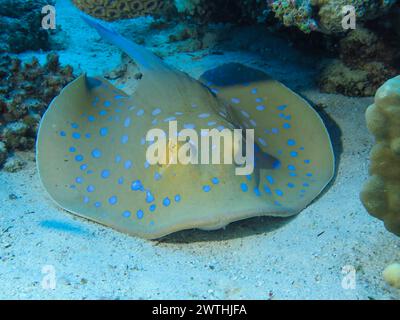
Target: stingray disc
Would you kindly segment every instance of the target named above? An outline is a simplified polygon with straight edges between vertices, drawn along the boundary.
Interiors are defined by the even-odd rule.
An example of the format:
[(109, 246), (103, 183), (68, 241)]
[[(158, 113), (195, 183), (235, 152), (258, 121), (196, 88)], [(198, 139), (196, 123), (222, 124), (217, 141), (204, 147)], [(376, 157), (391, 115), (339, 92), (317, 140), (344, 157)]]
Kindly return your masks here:
[[(137, 62), (144, 75), (133, 95), (129, 96), (102, 78), (89, 78), (83, 75), (67, 86), (53, 101), (42, 119), (37, 142), (37, 160), (40, 177), (46, 190), (59, 206), (73, 213), (132, 235), (153, 239), (181, 230), (190, 228), (217, 229), (237, 220), (264, 215), (285, 217), (298, 213), (316, 197), (333, 177), (334, 159), (330, 140), (326, 128), (317, 114), (303, 99), (281, 84), (260, 71), (236, 64), (225, 65), (205, 73), (200, 82), (168, 66), (149, 52), (101, 26), (91, 23), (103, 37), (121, 47)], [(177, 130), (193, 129), (201, 139), (206, 137), (201, 129), (215, 129), (221, 132), (233, 132), (234, 128), (255, 129), (255, 170), (246, 175), (237, 175), (237, 164), (184, 164), (180, 163), (150, 164), (146, 154), (154, 142), (145, 137), (150, 129), (159, 129), (170, 135), (170, 123), (177, 123)], [(176, 140), (176, 134), (167, 140), (168, 155), (185, 150), (200, 156), (200, 146)], [(236, 145), (233, 141), (230, 146), (233, 150)]]

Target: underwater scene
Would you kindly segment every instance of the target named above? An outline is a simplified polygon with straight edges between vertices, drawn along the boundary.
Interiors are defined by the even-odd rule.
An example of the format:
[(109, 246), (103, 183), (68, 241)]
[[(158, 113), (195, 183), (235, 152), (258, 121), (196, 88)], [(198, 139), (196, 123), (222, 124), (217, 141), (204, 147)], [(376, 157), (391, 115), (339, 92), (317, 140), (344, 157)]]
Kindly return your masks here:
[[(113, 0), (0, 0), (0, 300), (375, 300), (400, 300), (400, 1), (396, 0)], [(178, 311), (160, 306), (152, 314), (166, 314)], [(244, 309), (232, 307), (229, 314), (247, 313)]]

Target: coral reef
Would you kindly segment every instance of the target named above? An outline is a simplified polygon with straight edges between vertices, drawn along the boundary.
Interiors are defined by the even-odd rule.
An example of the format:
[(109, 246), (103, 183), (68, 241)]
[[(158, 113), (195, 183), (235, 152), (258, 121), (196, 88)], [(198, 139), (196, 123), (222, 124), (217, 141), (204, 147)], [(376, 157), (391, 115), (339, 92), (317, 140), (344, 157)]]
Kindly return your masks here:
[(368, 29), (360, 27), (350, 33), (339, 42), (339, 55), (340, 59), (334, 61), (324, 68), (320, 75), (319, 84), (321, 91), (329, 93), (340, 93), (349, 96), (373, 96), (377, 89), (387, 80), (400, 73), (400, 69), (398, 65), (399, 55), (400, 51), (382, 37)]
[(0, 52), (11, 52), (18, 53), (30, 50), (49, 50), (61, 45), (50, 35), (58, 33), (56, 30), (43, 30), (41, 23), (43, 17), (41, 12), (44, 5), (54, 5), (54, 0), (48, 0), (0, 0)]
[(362, 202), (369, 213), (373, 216), (384, 221), (385, 227), (396, 235), (400, 236), (400, 127), (400, 75), (386, 82), (377, 92), (375, 98), (375, 103), (368, 108), (366, 114), (367, 125), (370, 132), (375, 136), (376, 142), (371, 152), (370, 177), (364, 186), (360, 196)]
[(0, 72), (0, 164), (5, 161), (6, 150), (11, 153), (15, 150), (28, 150), (34, 147), (38, 125), (42, 115), (51, 101), (61, 90), (65, 85), (74, 79), (72, 67), (68, 66), (64, 67), (60, 66), (57, 54), (49, 54), (45, 65), (41, 66), (35, 57), (30, 63), (23, 63), (18, 59), (13, 58), (8, 55), (1, 55)]
[(385, 281), (391, 286), (395, 288), (400, 289), (400, 264), (398, 263), (394, 263), (385, 268), (385, 270), (383, 272), (383, 276)]
[(135, 17), (149, 15), (159, 15), (168, 11), (172, 6), (172, 2), (169, 0), (118, 0), (114, 1), (104, 0), (73, 0), (74, 4), (83, 11), (95, 17), (105, 20), (110, 21), (133, 18)]
[(370, 20), (386, 14), (388, 10), (398, 0), (386, 0), (388, 1), (374, 0), (367, 1), (359, 0), (278, 0), (276, 1), (271, 1), (271, 8), (277, 18), (286, 26), (293, 26), (307, 33), (317, 30), (328, 34), (343, 33), (342, 21), (344, 16), (342, 9), (349, 5), (354, 7), (357, 18), (357, 22), (362, 22)]

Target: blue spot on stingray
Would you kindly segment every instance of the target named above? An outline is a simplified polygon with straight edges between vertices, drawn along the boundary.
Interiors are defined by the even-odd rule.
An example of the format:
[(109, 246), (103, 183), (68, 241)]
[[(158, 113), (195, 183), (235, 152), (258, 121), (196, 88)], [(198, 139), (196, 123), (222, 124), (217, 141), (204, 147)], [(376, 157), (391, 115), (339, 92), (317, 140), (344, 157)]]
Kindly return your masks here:
[(76, 148), (74, 147), (70, 147), (69, 151), (72, 153), (76, 152)]
[(297, 157), (298, 156), (298, 152), (294, 151), (290, 152), (290, 155), (293, 157)]
[(87, 164), (84, 164), (80, 166), (80, 170), (84, 171), (87, 170), (88, 166)]
[(90, 133), (86, 133), (85, 136), (87, 139), (91, 138), (91, 134)]
[(103, 116), (107, 115), (107, 111), (105, 110), (101, 110), (100, 112), (99, 110), (99, 115), (102, 116)]
[(255, 187), (254, 190), (255, 195), (258, 197), (262, 196), (261, 195), (259, 188)]
[(296, 186), (292, 183), (288, 183), (288, 187), (290, 188), (294, 188)]
[(99, 132), (100, 132), (100, 136), (105, 137), (108, 133), (108, 128), (104, 127), (105, 128), (101, 128)]
[(289, 170), (294, 171), (296, 170), (296, 167), (293, 165), (289, 165), (288, 168)]
[(281, 166), (281, 161), (279, 160), (275, 160), (272, 165), (272, 168), (275, 170), (279, 169)]
[(204, 187), (203, 185), (203, 191), (207, 193), (211, 191), (211, 187), (209, 185), (205, 185)]
[(288, 115), (284, 117), (286, 120), (291, 120), (291, 115)]
[(278, 134), (279, 133), (279, 129), (277, 128), (272, 128), (271, 130), (272, 134)]
[(130, 138), (126, 135), (123, 135), (121, 138), (121, 143), (124, 144), (128, 143), (129, 139)]
[(88, 117), (88, 121), (90, 122), (94, 122), (95, 121), (95, 117), (91, 115), (91, 116)]
[(120, 163), (122, 159), (123, 158), (119, 155), (116, 155), (115, 158), (115, 163)]
[(311, 173), (307, 173), (306, 176), (308, 177), (312, 177), (314, 175)]
[(168, 207), (169, 206), (171, 202), (169, 198), (167, 196), (163, 201), (163, 205), (166, 207)]
[(144, 110), (140, 109), (142, 110), (140, 110), (135, 114), (138, 116), (143, 116), (144, 114)]
[(288, 174), (292, 177), (297, 177), (297, 174), (295, 172), (291, 172)]
[(307, 183), (303, 183), (304, 188), (305, 187), (309, 187), (309, 184)]
[(118, 200), (117, 196), (113, 196), (108, 199), (110, 200), (108, 200), (110, 205), (114, 205), (117, 204)]
[(279, 189), (276, 189), (275, 191), (278, 196), (282, 197), (283, 196), (283, 192)]
[(111, 106), (111, 102), (107, 100), (107, 101), (104, 102), (104, 107), (108, 107), (107, 108)]
[(290, 129), (291, 127), (292, 126), (288, 123), (284, 123), (283, 126), (284, 129)]
[(182, 201), (181, 200), (181, 196), (180, 195), (176, 195), (175, 197), (175, 201), (178, 202)]
[(87, 173), (89, 175), (93, 174), (95, 172), (92, 170), (88, 170)]
[(260, 111), (264, 111), (265, 110), (265, 106), (263, 105), (258, 105), (256, 108), (256, 110)]
[(132, 161), (128, 160), (127, 160), (124, 165), (125, 169), (130, 169), (132, 166)]
[(129, 117), (125, 119), (124, 123), (124, 127), (128, 128), (130, 126), (131, 122), (131, 117), (130, 119)]
[(296, 141), (292, 139), (289, 139), (287, 142), (288, 146), (295, 146), (296, 145)]
[(143, 210), (138, 210), (136, 216), (137, 214), (137, 218), (140, 220), (143, 219), (144, 215), (144, 214)]
[(115, 95), (114, 98), (115, 100), (119, 100), (125, 98), (121, 95)]
[(257, 94), (258, 91), (257, 88), (255, 88), (251, 90), (252, 95), (253, 94)]
[(101, 206), (101, 202), (97, 202), (94, 204), (96, 208), (100, 208)]
[(122, 177), (121, 176), (118, 180), (118, 184), (121, 185), (124, 183), (124, 178)]
[(101, 172), (101, 176), (104, 180), (105, 179), (109, 178), (110, 174), (110, 171), (108, 170), (104, 170)]
[(241, 189), (243, 192), (247, 192), (248, 191), (248, 187), (246, 183), (241, 183)]
[(85, 196), (83, 199), (83, 202), (86, 204), (90, 202), (90, 201), (89, 197)]
[(150, 191), (147, 191), (146, 194), (146, 202), (149, 203), (153, 202), (155, 199), (154, 197)]
[(78, 129), (79, 127), (79, 125), (75, 123), (72, 123), (71, 126), (73, 129)]
[(75, 183), (82, 184), (83, 182), (83, 178), (81, 177), (77, 177), (75, 181), (77, 182)]
[(215, 178), (211, 178), (213, 179), (211, 180), (214, 185), (220, 184), (219, 183), (219, 179), (217, 177), (213, 177)]
[(282, 106), (278, 106), (277, 109), (281, 111), (284, 111), (287, 107), (287, 105), (280, 105)]
[(161, 179), (161, 174), (157, 172), (154, 174), (154, 179), (157, 181)]
[(140, 180), (135, 180), (137, 181), (132, 182), (131, 189), (134, 191), (138, 191), (143, 190), (143, 186)]
[(123, 215), (125, 218), (129, 218), (131, 216), (131, 212), (129, 211), (125, 211), (124, 210)]
[(154, 116), (156, 116), (160, 114), (161, 113), (161, 109), (158, 108), (156, 109), (152, 112), (153, 117)]
[(149, 209), (152, 213), (153, 212), (156, 210), (156, 205), (154, 204), (150, 206)]
[(79, 162), (83, 161), (84, 159), (85, 158), (81, 155), (77, 155), (75, 158), (76, 161)]
[(240, 102), (240, 99), (236, 98), (233, 98), (231, 99), (232, 103), (237, 104), (241, 103)]
[(266, 185), (264, 183), (263, 188), (264, 186), (264, 190), (267, 194), (271, 194), (272, 193), (270, 188)]
[(275, 184), (273, 183), (275, 182), (273, 177), (268, 175), (269, 176), (266, 176), (267, 181), (271, 184)]
[(101, 158), (102, 154), (100, 150), (98, 149), (94, 149), (91, 154), (93, 158), (97, 158), (95, 159)]
[(252, 179), (252, 176), (250, 175), (246, 175), (246, 179), (249, 181), (253, 180)]
[(310, 164), (311, 161), (307, 159), (308, 160), (304, 160), (305, 165), (306, 164)]
[(76, 139), (80, 139), (81, 137), (80, 133), (74, 132), (72, 135), (73, 138)]
[(61, 131), (60, 134), (61, 137), (65, 137), (66, 136), (66, 132), (65, 131)]
[(95, 187), (93, 185), (89, 185), (87, 188), (87, 192), (91, 193), (95, 191)]

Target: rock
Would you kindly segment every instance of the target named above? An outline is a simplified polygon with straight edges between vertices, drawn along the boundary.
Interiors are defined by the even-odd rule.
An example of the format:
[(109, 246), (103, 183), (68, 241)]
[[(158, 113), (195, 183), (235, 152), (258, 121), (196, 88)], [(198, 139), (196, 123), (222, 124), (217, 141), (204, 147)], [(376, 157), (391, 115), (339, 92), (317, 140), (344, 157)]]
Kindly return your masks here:
[(27, 163), (17, 156), (14, 155), (14, 156), (8, 158), (5, 163), (3, 167), (3, 170), (10, 173), (14, 173), (19, 171), (23, 169), (26, 165), (26, 164)]

